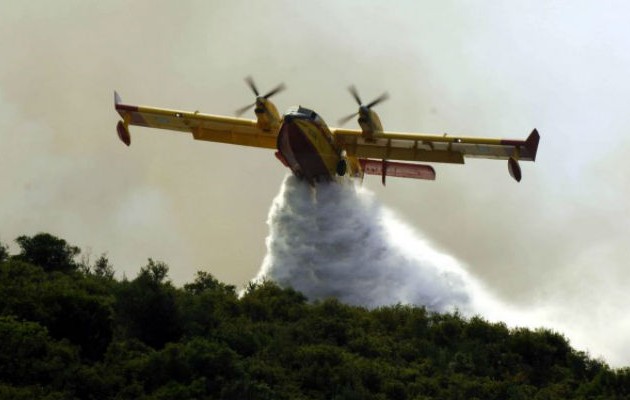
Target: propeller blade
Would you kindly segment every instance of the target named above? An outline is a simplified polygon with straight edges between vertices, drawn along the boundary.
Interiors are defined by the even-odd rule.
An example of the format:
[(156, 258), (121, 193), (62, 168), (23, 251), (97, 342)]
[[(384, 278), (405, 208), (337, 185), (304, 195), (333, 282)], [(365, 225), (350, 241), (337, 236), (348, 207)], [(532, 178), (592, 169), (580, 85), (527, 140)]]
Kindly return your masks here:
[(239, 109), (235, 112), (236, 116), (240, 116), (247, 111), (252, 108), (256, 105), (256, 102), (255, 102), (251, 104), (246, 106)]
[(279, 92), (280, 92), (287, 88), (286, 87), (284, 83), (282, 83), (276, 87), (263, 96), (263, 98), (267, 99), (276, 94)]
[(338, 120), (339, 125), (343, 125), (359, 114), (359, 112), (355, 112), (355, 113), (349, 115)]
[(368, 109), (388, 99), (389, 97), (388, 93), (386, 92), (365, 106), (368, 108)]
[(248, 76), (245, 80), (248, 85), (257, 97), (259, 96), (259, 92), (251, 76)]
[(363, 105), (362, 104), (360, 97), (356, 88), (354, 85), (351, 85), (348, 89), (356, 101), (359, 106)]

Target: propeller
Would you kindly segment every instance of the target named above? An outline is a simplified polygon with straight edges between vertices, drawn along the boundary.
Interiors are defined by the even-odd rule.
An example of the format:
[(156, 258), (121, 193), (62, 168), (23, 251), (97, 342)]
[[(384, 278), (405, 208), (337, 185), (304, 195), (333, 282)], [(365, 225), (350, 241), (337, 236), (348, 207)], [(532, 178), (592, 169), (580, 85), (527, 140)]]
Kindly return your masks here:
[(245, 80), (245, 81), (249, 87), (256, 96), (256, 101), (246, 106), (236, 110), (236, 115), (239, 116), (255, 106), (261, 99), (268, 99), (278, 93), (286, 89), (285, 83), (282, 83), (277, 86), (264, 95), (261, 96), (258, 89), (255, 84), (254, 79), (249, 75)]
[(389, 97), (388, 93), (386, 92), (369, 103), (364, 105), (361, 99), (355, 86), (353, 85), (347, 88), (359, 106), (359, 110), (356, 112), (340, 119), (338, 122), (341, 126), (346, 123), (357, 115), (366, 114), (369, 109), (378, 104), (388, 99)]

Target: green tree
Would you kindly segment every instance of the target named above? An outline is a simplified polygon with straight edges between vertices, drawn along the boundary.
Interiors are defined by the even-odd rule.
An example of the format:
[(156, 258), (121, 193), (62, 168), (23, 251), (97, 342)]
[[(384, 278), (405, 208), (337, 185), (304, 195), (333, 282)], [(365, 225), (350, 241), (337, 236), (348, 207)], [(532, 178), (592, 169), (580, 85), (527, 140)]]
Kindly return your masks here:
[(46, 327), (51, 336), (57, 339), (67, 339), (81, 347), (81, 355), (91, 360), (100, 359), (112, 339), (113, 332), (112, 303), (111, 295), (106, 294), (109, 288), (83, 278), (80, 274), (47, 273), (40, 267), (25, 263), (18, 260), (10, 260), (0, 265), (0, 314), (11, 315), (24, 319), (37, 322)]
[(196, 398), (237, 399), (426, 399), (430, 398), (479, 399), (555, 399), (559, 398), (630, 399), (630, 369), (614, 370), (600, 360), (573, 349), (562, 335), (548, 330), (511, 329), (501, 323), (490, 323), (479, 317), (467, 318), (457, 314), (438, 314), (410, 305), (395, 305), (371, 310), (344, 304), (333, 298), (312, 303), (292, 288), (283, 288), (270, 281), (251, 285), (240, 299), (233, 286), (222, 283), (206, 272), (199, 272), (193, 282), (177, 288), (168, 280), (168, 265), (151, 259), (134, 280), (117, 281), (105, 254), (81, 273), (67, 273), (77, 269), (74, 259), (79, 250), (52, 236), (19, 237), (22, 250), (18, 256), (7, 256), (6, 246), (0, 245), (0, 325), (0, 398), (84, 399), (181, 399)]
[(162, 348), (166, 343), (179, 340), (183, 332), (181, 317), (176, 300), (177, 291), (167, 279), (168, 267), (164, 262), (156, 262), (149, 258), (149, 263), (141, 269), (139, 275), (131, 282), (124, 283), (117, 297), (116, 310), (121, 329), (128, 337), (136, 338), (156, 349)]
[(242, 376), (242, 370), (237, 355), (224, 344), (199, 338), (195, 338), (187, 342), (170, 343), (160, 350), (150, 354), (141, 372), (147, 393), (160, 391), (160, 388), (168, 388), (169, 391), (176, 387), (180, 390), (186, 388), (190, 389), (197, 388), (196, 396), (218, 394), (226, 383)]
[(73, 271), (77, 269), (77, 265), (73, 259), (80, 253), (80, 248), (70, 245), (64, 240), (47, 233), (39, 233), (32, 237), (24, 236), (19, 236), (16, 240), (22, 251), (15, 257), (19, 260), (39, 266), (48, 272), (56, 271), (65, 272)]
[(113, 337), (113, 319), (112, 310), (108, 300), (87, 293), (79, 288), (72, 290), (59, 290), (53, 291), (44, 299), (48, 304), (50, 314), (46, 323), (52, 335), (57, 338), (66, 338), (81, 348), (81, 355), (90, 360), (99, 360), (105, 352)]
[(0, 263), (6, 260), (9, 256), (8, 251), (8, 247), (2, 243), (0, 241)]
[(228, 294), (235, 294), (235, 286), (231, 285), (227, 285), (222, 283), (215, 279), (213, 275), (208, 272), (204, 271), (197, 271), (194, 282), (193, 283), (185, 284), (184, 289), (188, 292), (194, 294), (200, 294), (206, 291), (216, 291)]
[(106, 254), (102, 254), (96, 261), (92, 267), (92, 271), (94, 275), (108, 279), (113, 279), (115, 271), (113, 267), (110, 263), (108, 258), (107, 258)]
[(282, 288), (272, 281), (265, 281), (261, 283), (250, 283), (248, 288), (241, 300), (242, 309), (253, 321), (268, 320), (274, 320), (278, 319), (288, 321), (298, 320), (304, 313), (304, 309), (306, 304), (306, 298), (302, 293), (298, 292), (291, 288)]
[(179, 305), (181, 309), (185, 334), (191, 336), (204, 335), (214, 335), (217, 329), (222, 323), (235, 317), (239, 313), (238, 300), (234, 286), (224, 284), (215, 279), (211, 274), (207, 272), (199, 271), (193, 283), (185, 284), (183, 293), (180, 293), (179, 300)]
[(16, 386), (28, 386), (32, 385), (53, 387), (59, 389), (65, 386), (73, 378), (73, 374), (79, 366), (79, 361), (75, 349), (65, 343), (54, 341), (48, 334), (47, 330), (37, 323), (19, 321), (15, 318), (10, 316), (0, 316), (0, 382), (7, 383)]

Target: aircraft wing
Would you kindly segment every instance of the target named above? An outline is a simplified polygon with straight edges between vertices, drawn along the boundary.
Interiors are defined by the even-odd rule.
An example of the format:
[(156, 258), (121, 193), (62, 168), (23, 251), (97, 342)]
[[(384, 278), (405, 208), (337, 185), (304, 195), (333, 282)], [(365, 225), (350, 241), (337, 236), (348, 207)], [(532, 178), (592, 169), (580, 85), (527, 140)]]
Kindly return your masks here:
[(463, 163), (465, 157), (496, 159), (508, 160), (510, 174), (519, 182), (521, 175), (518, 161), (535, 161), (540, 136), (535, 128), (526, 140), (481, 138), (444, 135), (438, 135), (390, 132), (375, 133), (371, 139), (363, 136), (361, 130), (343, 129), (332, 128), (332, 132), (338, 145), (346, 150), (347, 155), (359, 158), (424, 162)]
[(115, 109), (121, 116), (123, 120), (118, 123), (117, 130), (120, 138), (125, 144), (130, 145), (129, 125), (140, 126), (192, 133), (193, 139), (200, 140), (274, 149), (276, 148), (276, 134), (263, 131), (258, 128), (255, 120), (206, 114), (167, 109), (123, 104), (119, 95), (115, 92)]

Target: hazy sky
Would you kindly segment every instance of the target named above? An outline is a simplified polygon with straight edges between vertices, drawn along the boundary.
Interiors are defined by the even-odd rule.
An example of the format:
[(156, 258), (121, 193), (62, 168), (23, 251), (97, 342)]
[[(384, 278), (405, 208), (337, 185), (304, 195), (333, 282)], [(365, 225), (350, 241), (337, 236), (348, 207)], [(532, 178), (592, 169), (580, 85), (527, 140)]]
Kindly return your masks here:
[(171, 278), (178, 284), (191, 280), (196, 269), (207, 270), (223, 281), (241, 286), (256, 275), (264, 256), (268, 209), (287, 171), (269, 151), (193, 141), (190, 135), (132, 127), (132, 146), (128, 149), (116, 139), (112, 90), (117, 89), (127, 103), (232, 115), (235, 109), (254, 101), (242, 78), (252, 74), (262, 92), (284, 81), (289, 89), (273, 99), (281, 111), (296, 103), (315, 109), (331, 124), (357, 108), (346, 87), (355, 83), (366, 102), (387, 90), (392, 97), (376, 109), (388, 130), (524, 139), (535, 126), (542, 136), (537, 163), (523, 163), (523, 181), (518, 185), (509, 177), (506, 163), (475, 159), (462, 166), (436, 165), (437, 182), (390, 179), (385, 189), (374, 176), (363, 183), (377, 198), (442, 251), (455, 257), (496, 296), (517, 307), (552, 308), (559, 321), (570, 316), (578, 344), (580, 328), (616, 345), (595, 347), (592, 355), (604, 354), (616, 364), (630, 364), (630, 354), (614, 356), (615, 348), (627, 348), (630, 326), (626, 313), (630, 275), (627, 258), (630, 181), (625, 168), (630, 120), (626, 102), (630, 87), (630, 33), (627, 2), (557, 1), (284, 1), (252, 2), (186, 1), (176, 2), (136, 1), (4, 1), (0, 9), (0, 184), (0, 240), (15, 249), (13, 238), (45, 230), (98, 255), (105, 251), (117, 270), (133, 277), (149, 256), (169, 263)]

